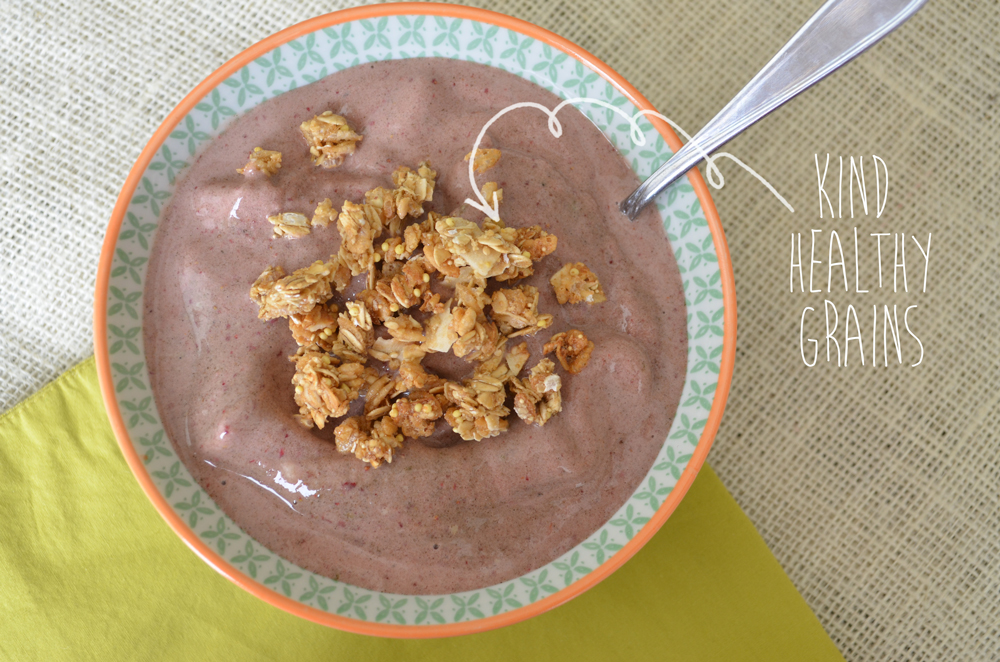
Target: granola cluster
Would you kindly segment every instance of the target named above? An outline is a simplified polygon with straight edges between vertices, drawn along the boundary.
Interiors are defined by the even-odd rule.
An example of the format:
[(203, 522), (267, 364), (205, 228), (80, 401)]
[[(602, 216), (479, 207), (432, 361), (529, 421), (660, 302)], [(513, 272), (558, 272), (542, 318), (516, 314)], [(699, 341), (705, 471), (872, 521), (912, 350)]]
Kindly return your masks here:
[(500, 149), (485, 148), (481, 148), (475, 151), (475, 157), (473, 157), (473, 151), (466, 155), (464, 160), (468, 161), (472, 158), (474, 171), (478, 173), (483, 173), (490, 169), (499, 161), (501, 154)]
[(543, 359), (531, 370), (528, 378), (523, 381), (514, 378), (512, 386), (514, 394), (514, 408), (519, 417), (526, 422), (541, 426), (562, 409), (561, 390), (561, 378), (554, 373), (555, 366), (551, 360)]
[(277, 172), (281, 167), (282, 154), (278, 151), (266, 150), (258, 146), (254, 148), (249, 157), (248, 161), (244, 167), (237, 169), (237, 173), (246, 175), (255, 172), (260, 172), (269, 177)]
[(555, 352), (557, 358), (564, 369), (571, 374), (579, 374), (587, 364), (594, 349), (594, 343), (587, 338), (581, 331), (574, 329), (568, 331), (555, 334), (543, 347), (544, 354)]
[(274, 236), (279, 237), (297, 238), (306, 235), (310, 233), (310, 224), (308, 219), (304, 215), (297, 213), (281, 213), (276, 215), (268, 216), (267, 220), (272, 224)]
[[(521, 336), (533, 336), (553, 324), (553, 315), (538, 311), (539, 293), (536, 287), (517, 282), (533, 274), (534, 263), (555, 251), (557, 238), (538, 227), (514, 228), (487, 218), (481, 224), (461, 217), (425, 212), (424, 205), (432, 201), (437, 174), (426, 161), (413, 170), (401, 166), (392, 175), (394, 187), (368, 190), (362, 202), (345, 201), (338, 212), (328, 198), (318, 205), (311, 220), (300, 214), (284, 213), (270, 218), (277, 236), (302, 236), (312, 227), (335, 224), (342, 240), (337, 254), (288, 274), (279, 265), (267, 268), (251, 287), (250, 296), (258, 304), (260, 320), (286, 318), (299, 349), (290, 359), (295, 365), (294, 396), (301, 425), (323, 429), (334, 418), (336, 448), (376, 467), (392, 460), (407, 438), (430, 437), (441, 419), (463, 439), (479, 441), (505, 432), (512, 411), (527, 423), (542, 426), (561, 410), (561, 380), (552, 361), (543, 357), (522, 381), (519, 377), (531, 355)], [(317, 165), (327, 166), (351, 151), (359, 138), (340, 116), (327, 112), (301, 125)], [(596, 276), (579, 262), (562, 269), (552, 282), (560, 302), (596, 302), (605, 300)], [(586, 365), (595, 345), (576, 329), (554, 335), (545, 346), (545, 353), (554, 352), (564, 369), (575, 375)], [(472, 363), (472, 375), (461, 381), (448, 380), (427, 370), (421, 363), (428, 354), (449, 352)], [(365, 275), (365, 288), (340, 306), (331, 301), (334, 291), (344, 293), (354, 277)], [(473, 167), (485, 171), (501, 157), (498, 149), (478, 151)], [(501, 201), (503, 192), (491, 181), (483, 189)], [(384, 363), (384, 367), (370, 366), (370, 358)]]
[(581, 262), (566, 264), (550, 278), (550, 282), (553, 287), (559, 304), (585, 302), (589, 304), (601, 303), (607, 300), (596, 275)]
[(296, 404), (301, 408), (298, 418), (304, 426), (323, 428), (327, 418), (347, 415), (351, 403), (360, 396), (360, 390), (366, 383), (366, 368), (362, 363), (342, 360), (314, 346), (300, 347), (298, 352), (289, 359), (295, 363), (296, 371), (292, 381), (294, 388)]
[(286, 275), (282, 266), (269, 267), (260, 275), (251, 287), (250, 296), (259, 306), (258, 317), (265, 321), (276, 318), (308, 313), (318, 304), (328, 300), (332, 297), (331, 284), (331, 272), (334, 265), (319, 260), (308, 266), (297, 270), (290, 275)]
[(308, 145), (315, 165), (327, 168), (334, 168), (340, 166), (348, 155), (353, 154), (356, 149), (356, 144), (364, 138), (352, 129), (345, 118), (330, 111), (326, 111), (300, 124), (300, 129)]

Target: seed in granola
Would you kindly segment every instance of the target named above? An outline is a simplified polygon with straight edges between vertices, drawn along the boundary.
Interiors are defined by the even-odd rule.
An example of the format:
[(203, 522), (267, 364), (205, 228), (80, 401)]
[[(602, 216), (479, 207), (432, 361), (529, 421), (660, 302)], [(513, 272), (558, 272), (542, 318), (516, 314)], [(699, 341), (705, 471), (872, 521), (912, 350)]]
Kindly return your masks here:
[(582, 263), (567, 263), (551, 277), (550, 282), (555, 292), (559, 304), (587, 302), (589, 305), (606, 301), (606, 297), (596, 275)]
[(254, 171), (263, 173), (269, 177), (277, 172), (281, 167), (281, 161), (282, 157), (281, 152), (264, 149), (258, 146), (254, 148), (246, 164), (243, 168), (237, 169), (237, 173), (245, 175), (249, 174)]
[(356, 150), (356, 143), (362, 140), (363, 136), (355, 132), (349, 125), (345, 118), (330, 111), (326, 111), (300, 124), (300, 129), (310, 150), (315, 165), (327, 168), (333, 168), (342, 164), (345, 158)]

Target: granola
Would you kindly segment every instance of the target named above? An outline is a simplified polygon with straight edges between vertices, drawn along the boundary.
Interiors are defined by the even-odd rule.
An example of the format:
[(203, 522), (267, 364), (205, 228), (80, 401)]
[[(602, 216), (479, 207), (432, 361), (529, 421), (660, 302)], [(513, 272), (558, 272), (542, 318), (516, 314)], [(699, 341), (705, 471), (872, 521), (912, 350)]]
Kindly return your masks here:
[[(473, 164), (475, 172), (482, 173), (493, 167), (500, 159), (501, 153), (500, 149), (484, 148), (479, 148), (475, 153)], [(465, 162), (473, 157), (473, 152), (471, 152), (464, 157)]]
[(496, 436), (508, 429), (507, 417), (511, 411), (503, 405), (507, 395), (502, 381), (483, 375), (482, 377), (468, 380), (463, 384), (447, 381), (444, 387), (444, 396), (453, 406), (445, 413), (445, 419), (462, 439), (468, 441), (473, 440), (477, 441)]
[(326, 198), (318, 204), (313, 214), (310, 224), (314, 226), (326, 227), (337, 219), (337, 213), (330, 198)]
[[(456, 356), (464, 358), (468, 361), (480, 361), (492, 355), (499, 345), (501, 338), (497, 325), (483, 317), (477, 317), (472, 324), (472, 328), (454, 342), (452, 346), (452, 351)], [(460, 327), (464, 330), (469, 324)]]
[(407, 437), (418, 438), (430, 436), (434, 431), (435, 423), (443, 414), (441, 404), (433, 395), (426, 391), (416, 390), (410, 392), (409, 396), (397, 399), (391, 409), (389, 415), (396, 420), (405, 438)]
[(601, 303), (607, 300), (596, 275), (581, 262), (565, 264), (562, 268), (551, 277), (550, 282), (554, 289), (559, 304), (585, 302), (589, 304)]
[[(435, 229), (440, 238), (437, 244), (450, 255), (451, 263), (456, 267), (471, 266), (475, 274), (483, 278), (498, 277), (506, 273), (512, 274), (531, 265), (531, 258), (512, 242), (516, 232), (504, 233), (499, 225), (489, 226), (484, 224), (485, 229), (474, 222), (460, 217), (441, 217), (436, 220)], [(435, 260), (440, 255), (435, 254)]]
[(554, 351), (559, 362), (566, 371), (572, 374), (579, 374), (589, 361), (595, 346), (582, 332), (576, 329), (555, 334), (543, 347), (543, 353), (548, 354)]
[(273, 233), (275, 237), (297, 238), (310, 234), (310, 225), (309, 221), (305, 215), (297, 213), (282, 213), (276, 215), (268, 216), (267, 219), (273, 226)]
[(528, 252), (531, 260), (536, 261), (554, 252), (557, 246), (557, 237), (543, 230), (538, 226), (529, 226), (531, 227), (518, 228), (513, 242), (524, 251)]
[(399, 265), (395, 263), (386, 264), (382, 271), (382, 276), (374, 283), (374, 287), (362, 292), (359, 297), (365, 300), (374, 316), (381, 322), (400, 311), (414, 306), (421, 302), (422, 298), (429, 290), (430, 274), (434, 269), (419, 256)]
[(478, 378), (490, 377), (505, 384), (518, 375), (526, 363), (530, 355), (527, 345), (524, 341), (508, 351), (503, 342), (489, 359), (485, 360), (476, 368), (474, 376)]
[(397, 432), (398, 428), (391, 418), (383, 417), (372, 426), (364, 416), (350, 417), (335, 428), (335, 437), (337, 449), (342, 453), (353, 454), (360, 460), (367, 462), (373, 467), (377, 467), (383, 462), (392, 462), (394, 452), (402, 446), (403, 436)]
[(281, 152), (264, 149), (258, 146), (254, 148), (245, 166), (242, 168), (237, 169), (237, 173), (247, 175), (253, 172), (260, 172), (269, 177), (277, 172), (281, 167), (281, 161), (282, 157)]
[(383, 228), (381, 215), (377, 209), (371, 205), (357, 204), (346, 200), (337, 219), (338, 229), (342, 239), (338, 255), (344, 264), (350, 268), (353, 277), (371, 269), (374, 262), (373, 241), (381, 236)]
[(527, 423), (542, 426), (557, 413), (562, 410), (561, 397), (561, 378), (554, 373), (555, 364), (550, 359), (542, 359), (530, 372), (529, 378), (523, 381), (516, 378), (511, 379), (511, 386), (514, 393), (514, 410), (521, 419)]
[(389, 414), (391, 410), (390, 397), (397, 388), (397, 381), (388, 375), (380, 375), (372, 383), (368, 385), (364, 392), (365, 402), (364, 411), (366, 419), (370, 421)]
[(296, 314), (307, 314), (316, 304), (325, 302), (332, 296), (331, 283), (333, 266), (320, 260), (307, 267), (297, 270), (287, 277), (281, 266), (270, 267), (261, 274), (251, 288), (250, 296), (259, 306), (258, 317), (264, 321)]
[[(534, 263), (555, 251), (558, 239), (537, 226), (514, 228), (486, 217), (481, 223), (428, 211), (423, 221), (403, 222), (425, 216), (424, 205), (433, 198), (437, 174), (425, 161), (415, 170), (401, 166), (392, 173), (394, 188), (377, 187), (365, 193), (363, 203), (345, 201), (338, 213), (329, 198), (319, 203), (310, 221), (303, 214), (285, 213), (270, 218), (278, 235), (301, 236), (336, 221), (341, 243), (338, 254), (287, 275), (279, 265), (265, 270), (250, 289), (262, 320), (285, 316), (299, 349), (290, 359), (297, 365), (293, 380), (299, 420), (304, 426), (323, 428), (328, 419), (347, 416), (352, 401), (364, 397), (364, 414), (344, 419), (334, 430), (337, 448), (375, 466), (391, 461), (406, 439), (430, 436), (441, 417), (462, 439), (480, 441), (508, 430), (508, 388), (514, 397), (514, 411), (526, 422), (541, 426), (561, 410), (561, 381), (551, 360), (543, 358), (523, 381), (519, 376), (530, 356), (525, 341), (510, 347), (512, 338), (532, 335), (552, 325), (554, 316), (538, 311), (539, 290), (523, 283), (488, 291), (489, 279), (509, 283), (533, 275)], [(565, 265), (551, 280), (560, 303), (605, 300), (596, 276), (580, 262)], [(317, 142), (313, 155), (320, 166), (344, 156), (331, 136), (354, 134), (340, 117), (328, 112), (302, 124), (304, 136)], [(578, 329), (555, 334), (544, 347), (545, 353), (554, 352), (563, 368), (574, 375), (584, 368), (595, 346)], [(447, 352), (474, 363), (471, 377), (453, 382), (426, 370), (421, 362), (427, 354)], [(367, 273), (368, 285), (341, 309), (329, 302), (333, 291), (345, 292), (353, 277)], [(477, 152), (473, 166), (479, 173), (496, 164), (500, 150), (488, 149)], [(503, 192), (495, 182), (487, 182), (482, 190), (487, 199), (501, 201)], [(367, 365), (369, 357), (386, 363), (388, 374)], [(433, 275), (451, 294), (431, 291)], [(416, 308), (427, 316), (413, 317)]]
[(390, 338), (377, 338), (368, 352), (371, 357), (383, 362), (390, 363), (394, 361), (421, 361), (427, 353), (423, 347), (412, 343), (408, 343)]
[(525, 278), (533, 274), (533, 262), (538, 261), (556, 250), (557, 242), (556, 236), (548, 233), (539, 226), (534, 226), (518, 228), (508, 228), (501, 219), (497, 221), (487, 220), (483, 222), (485, 228), (493, 229), (501, 234), (518, 248), (525, 259), (496, 277), (497, 281), (507, 281), (511, 282)]
[(399, 378), (396, 385), (400, 392), (414, 390), (426, 390), (430, 392), (440, 385), (443, 385), (443, 380), (438, 376), (427, 372), (423, 367), (419, 361), (409, 360), (400, 361), (398, 372)]
[(507, 337), (513, 337), (523, 335), (533, 335), (544, 328), (548, 328), (553, 322), (553, 316), (549, 314), (539, 315), (537, 309), (539, 294), (537, 287), (522, 285), (511, 289), (499, 289), (493, 293), (491, 303), (493, 317), (498, 323), (500, 332)]
[[(365, 193), (365, 203), (359, 204), (346, 200), (337, 219), (342, 242), (337, 256), (350, 270), (353, 277), (368, 270), (370, 279), (374, 280), (375, 271), (374, 265), (382, 261), (391, 262), (408, 259), (418, 244), (415, 236), (410, 239), (401, 236), (400, 221), (407, 216), (418, 216), (423, 214), (423, 203), (432, 200), (435, 183), (436, 172), (429, 167), (429, 162), (422, 162), (415, 172), (404, 166), (397, 169), (393, 174), (393, 179), (398, 187), (392, 191), (379, 187)], [(377, 247), (375, 243), (387, 229), (390, 236)]]
[(315, 165), (327, 168), (333, 168), (341, 165), (346, 157), (355, 152), (357, 142), (361, 141), (363, 137), (352, 129), (345, 118), (330, 111), (326, 111), (300, 124), (300, 129), (310, 150)]
[(365, 364), (368, 359), (368, 354), (357, 351), (354, 347), (343, 342), (339, 337), (331, 343), (331, 348), (328, 352), (332, 355), (343, 361)]
[(296, 402), (301, 412), (295, 417), (306, 427), (317, 427), (323, 430), (327, 418), (344, 416), (348, 411), (351, 402), (359, 397), (359, 390), (364, 382), (365, 367), (362, 363), (342, 362), (315, 347), (303, 347), (289, 359), (295, 363), (296, 371), (292, 379)]
[(428, 160), (419, 164), (416, 172), (405, 166), (401, 166), (394, 171), (392, 176), (396, 189), (393, 194), (396, 215), (401, 219), (408, 217), (418, 217), (424, 214), (423, 203), (432, 200), (437, 172), (431, 169)]
[(331, 257), (331, 261), (327, 263), (331, 270), (331, 283), (338, 293), (342, 292), (347, 288), (351, 281), (352, 277), (352, 270), (339, 254)]
[(459, 337), (457, 332), (453, 328), (454, 316), (452, 312), (446, 310), (432, 315), (428, 320), (425, 327), (425, 340), (422, 346), (427, 352), (434, 352), (445, 353), (449, 351), (454, 343)]
[(419, 322), (409, 315), (399, 315), (385, 320), (384, 325), (391, 337), (402, 342), (411, 343), (418, 343), (423, 342), (424, 338), (423, 328)]
[(289, 316), (289, 326), (293, 337), (299, 346), (305, 346), (316, 345), (328, 352), (333, 349), (333, 343), (336, 337), (338, 325), (337, 315), (338, 307), (334, 304), (317, 304), (308, 312), (304, 314), (293, 314)]
[(371, 317), (364, 302), (346, 302), (347, 313), (340, 313), (338, 318), (339, 330), (339, 340), (354, 351), (360, 354), (365, 354), (375, 341), (374, 329)]

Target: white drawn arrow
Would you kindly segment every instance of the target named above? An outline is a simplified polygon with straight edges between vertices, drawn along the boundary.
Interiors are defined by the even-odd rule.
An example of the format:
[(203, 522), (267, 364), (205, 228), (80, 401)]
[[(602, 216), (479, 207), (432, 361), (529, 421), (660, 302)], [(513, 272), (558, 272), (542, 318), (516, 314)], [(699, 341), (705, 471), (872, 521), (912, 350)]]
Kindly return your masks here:
[[(616, 113), (629, 123), (630, 138), (636, 146), (646, 145), (646, 137), (638, 124), (639, 118), (653, 116), (665, 121), (681, 135), (685, 141), (690, 141), (691, 136), (676, 123), (661, 113), (651, 110), (640, 110), (631, 116), (623, 110), (603, 100), (591, 98), (573, 98), (563, 101), (551, 109), (535, 102), (520, 102), (507, 106), (491, 118), (483, 127), (477, 136), (469, 162), (468, 170), (471, 187), (478, 201), (468, 198), (464, 201), (469, 205), (481, 211), (495, 221), (499, 221), (499, 205), (497, 193), (493, 193), (492, 205), (488, 202), (476, 184), (474, 170), (474, 162), (479, 146), (489, 127), (500, 118), (509, 112), (520, 108), (536, 108), (548, 116), (547, 126), (553, 137), (558, 138), (562, 135), (562, 126), (557, 117), (558, 112), (566, 106), (585, 103), (603, 107)], [(725, 180), (716, 163), (716, 159), (723, 157), (729, 158), (759, 180), (790, 212), (794, 212), (793, 207), (770, 183), (741, 160), (727, 152), (717, 152), (713, 155), (702, 153), (707, 165), (706, 169), (708, 182), (716, 189), (720, 189), (724, 186)]]

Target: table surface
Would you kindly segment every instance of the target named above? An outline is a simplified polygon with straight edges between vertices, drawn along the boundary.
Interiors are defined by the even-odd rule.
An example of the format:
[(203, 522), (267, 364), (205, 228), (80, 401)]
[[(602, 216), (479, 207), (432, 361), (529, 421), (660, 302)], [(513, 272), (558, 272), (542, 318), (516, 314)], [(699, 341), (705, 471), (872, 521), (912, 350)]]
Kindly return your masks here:
[[(997, 659), (1000, 654), (1000, 489), (1000, 450), (995, 431), (1000, 413), (1000, 267), (994, 258), (1000, 242), (1000, 132), (997, 121), (1000, 80), (1000, 10), (989, 2), (932, 2), (898, 32), (824, 83), (766, 119), (726, 147), (774, 184), (797, 210), (791, 214), (752, 177), (725, 163), (726, 187), (714, 193), (732, 253), (740, 312), (736, 371), (727, 411), (709, 460), (847, 659)], [(281, 28), (347, 4), (338, 2), (282, 2), (248, 10), (238, 2), (92, 3), (13, 2), (0, 32), (0, 143), (8, 149), (0, 167), (0, 409), (6, 410), (90, 354), (93, 279), (107, 218), (131, 164), (162, 119), (191, 88), (232, 55)], [(659, 109), (693, 133), (724, 105), (813, 11), (816, 3), (677, 2), (592, 0), (573, 4), (496, 0), (488, 7), (534, 22), (586, 47), (637, 86)], [(925, 292), (917, 292), (923, 273), (911, 266), (909, 291), (788, 293), (788, 242), (791, 234), (823, 230), (818, 254), (826, 260), (826, 232), (837, 229), (851, 258), (852, 228), (864, 238), (877, 231), (933, 238)], [(876, 305), (918, 306), (909, 318), (925, 349), (922, 365), (852, 365), (840, 368), (823, 361), (807, 369), (799, 355), (799, 321), (805, 305), (823, 310), (825, 298), (844, 315), (849, 303), (862, 312)], [(819, 219), (814, 154), (836, 166), (840, 157), (879, 155), (886, 162), (891, 187), (883, 217)], [(861, 255), (861, 273), (876, 277), (874, 253)], [(872, 330), (867, 311), (859, 319), (864, 334)]]

